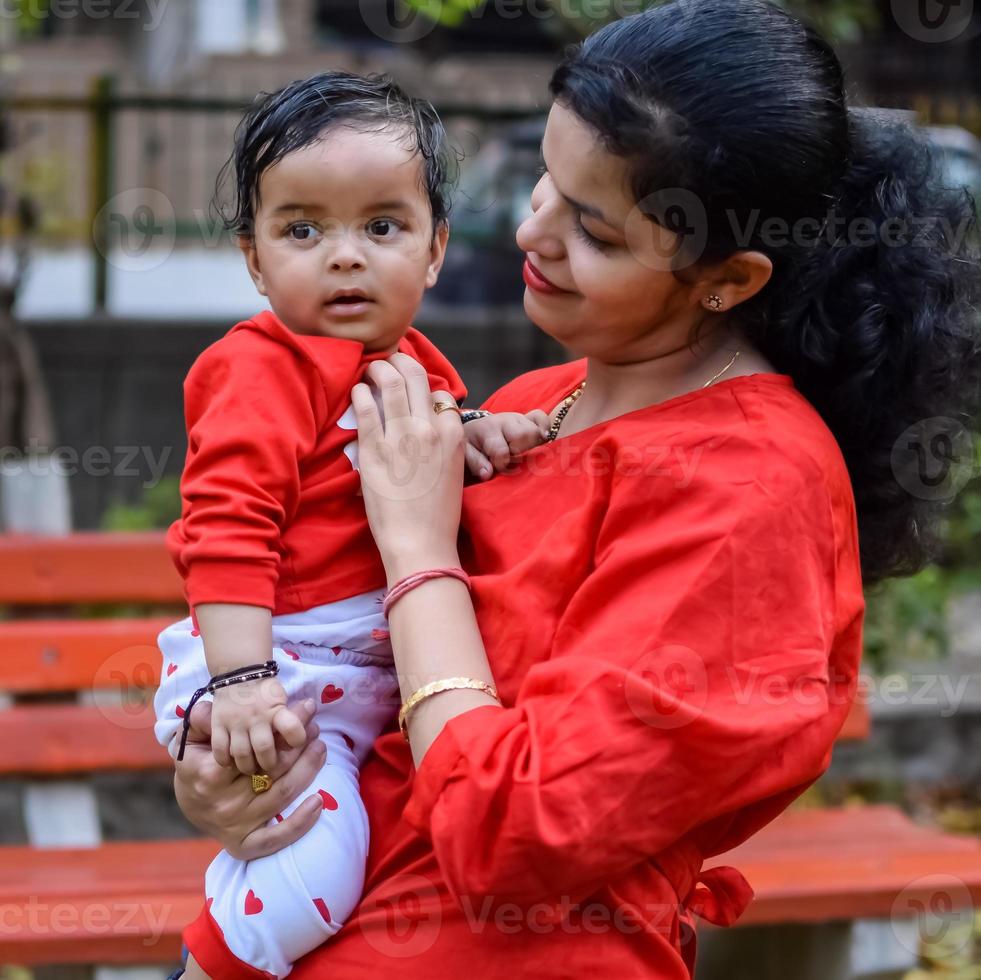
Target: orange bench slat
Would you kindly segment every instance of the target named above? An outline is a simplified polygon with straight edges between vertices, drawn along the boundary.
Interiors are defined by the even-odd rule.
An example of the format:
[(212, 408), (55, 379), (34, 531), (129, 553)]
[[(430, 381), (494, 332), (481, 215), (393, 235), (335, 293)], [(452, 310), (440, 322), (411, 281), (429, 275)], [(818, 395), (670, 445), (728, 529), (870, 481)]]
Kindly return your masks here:
[(37, 620), (0, 622), (0, 690), (13, 693), (83, 690), (95, 687), (120, 690), (135, 685), (154, 688), (159, 680), (161, 657), (156, 644), (156, 636), (177, 617), (159, 618), (84, 620)]
[(23, 774), (64, 775), (106, 770), (138, 771), (168, 769), (173, 765), (165, 749), (155, 740), (152, 728), (154, 719), (152, 703), (148, 700), (142, 704), (103, 706), (66, 704), (16, 705), (0, 712), (0, 776)]
[[(28, 848), (0, 848), (0, 905), (6, 909), (5, 929), (0, 934), (0, 961), (30, 964), (72, 962), (167, 962), (178, 954), (180, 929), (199, 912), (203, 899), (203, 872), (218, 846), (211, 840), (195, 840), (104, 844), (94, 849), (39, 850)], [(932, 907), (940, 874), (964, 885), (952, 894), (955, 904), (981, 900), (981, 841), (918, 826), (893, 806), (878, 805), (838, 810), (790, 810), (742, 846), (706, 864), (735, 864), (750, 880), (757, 895), (738, 925), (823, 921), (856, 917), (916, 916), (918, 900)]]
[(738, 925), (753, 925), (792, 922), (815, 922), (859, 918), (915, 917), (917, 900), (932, 908), (939, 893), (948, 894), (955, 908), (981, 902), (981, 840), (918, 825), (893, 805), (866, 805), (841, 809), (789, 810), (735, 850), (706, 861), (706, 867), (731, 864), (743, 873), (757, 894)]
[(199, 913), (204, 901), (203, 881), (206, 867), (220, 846), (207, 838), (129, 843), (108, 843), (92, 849), (38, 849), (0, 846), (0, 908), (4, 908), (4, 927), (0, 932), (0, 962), (31, 965), (54, 963), (176, 963), (179, 959), (181, 929)]
[(140, 602), (179, 603), (184, 602), (182, 583), (166, 551), (164, 532), (117, 533), (89, 532), (57, 537), (26, 535), (5, 535), (0, 538), (0, 568), (4, 569), (0, 583), (0, 603), (30, 605), (56, 605), (78, 603)]
[(863, 741), (869, 739), (871, 730), (871, 721), (870, 710), (867, 702), (861, 699), (856, 699), (852, 704), (842, 728), (837, 735), (837, 741)]

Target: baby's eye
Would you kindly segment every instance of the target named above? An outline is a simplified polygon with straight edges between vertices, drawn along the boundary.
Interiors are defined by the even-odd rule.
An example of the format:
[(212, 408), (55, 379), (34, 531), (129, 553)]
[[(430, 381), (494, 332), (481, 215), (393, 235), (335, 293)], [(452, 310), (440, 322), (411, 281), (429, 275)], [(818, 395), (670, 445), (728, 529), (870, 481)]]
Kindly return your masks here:
[(296, 242), (305, 242), (312, 241), (317, 233), (317, 229), (312, 224), (305, 222), (299, 222), (288, 227), (286, 231), (287, 237)]
[(400, 225), (393, 220), (387, 219), (375, 219), (369, 222), (367, 228), (370, 235), (377, 238), (391, 238), (400, 229)]

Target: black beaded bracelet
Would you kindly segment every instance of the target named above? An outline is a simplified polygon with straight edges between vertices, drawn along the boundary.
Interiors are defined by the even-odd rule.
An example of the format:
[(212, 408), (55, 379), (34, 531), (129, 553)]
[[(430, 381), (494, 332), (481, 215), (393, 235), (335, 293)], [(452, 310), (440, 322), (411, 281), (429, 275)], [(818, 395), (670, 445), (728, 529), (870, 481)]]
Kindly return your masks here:
[(469, 410), (461, 413), (460, 417), (462, 423), (464, 423), (491, 415), (492, 413), (486, 410)]
[(242, 682), (273, 677), (278, 674), (278, 663), (274, 660), (270, 660), (260, 664), (250, 665), (211, 677), (208, 684), (196, 690), (189, 701), (184, 713), (182, 736), (177, 758), (177, 762), (183, 760), (187, 737), (189, 732), (191, 711), (196, 702), (206, 693), (213, 693), (218, 689)]

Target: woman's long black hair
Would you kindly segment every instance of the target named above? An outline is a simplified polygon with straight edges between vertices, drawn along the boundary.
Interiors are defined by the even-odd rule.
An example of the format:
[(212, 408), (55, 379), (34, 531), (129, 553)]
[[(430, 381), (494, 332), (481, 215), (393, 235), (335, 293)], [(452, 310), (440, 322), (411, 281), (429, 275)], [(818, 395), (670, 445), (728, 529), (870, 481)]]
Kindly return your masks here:
[(679, 0), (609, 24), (569, 53), (550, 81), (553, 96), (595, 130), (608, 150), (631, 161), (634, 193), (646, 216), (677, 231), (657, 202), (671, 200), (666, 188), (690, 191), (705, 209), (697, 221), (699, 261), (710, 265), (742, 249), (762, 250), (773, 262), (773, 276), (762, 291), (732, 312), (744, 334), (814, 405), (835, 435), (849, 469), (857, 504), (863, 577), (866, 583), (914, 572), (938, 556), (941, 501), (896, 477), (897, 444), (911, 426), (939, 426), (947, 440), (975, 423), (981, 403), (981, 265), (977, 259), (977, 207), (968, 189), (944, 187), (936, 153), (918, 130), (847, 104), (842, 67), (833, 49), (815, 30), (766, 0)]

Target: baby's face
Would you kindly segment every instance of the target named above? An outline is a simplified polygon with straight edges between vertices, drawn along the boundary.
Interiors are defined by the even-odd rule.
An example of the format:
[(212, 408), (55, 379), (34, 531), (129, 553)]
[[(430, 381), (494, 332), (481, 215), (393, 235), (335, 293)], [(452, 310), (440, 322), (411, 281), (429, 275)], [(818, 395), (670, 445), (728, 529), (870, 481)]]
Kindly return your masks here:
[(429, 201), (422, 184), (422, 159), (406, 148), (402, 131), (365, 132), (341, 126), (329, 133), (323, 141), (292, 152), (262, 174), (254, 240), (242, 244), (254, 283), (286, 326), (298, 333), (338, 337), (362, 342), (367, 351), (394, 351), (413, 319), (425, 289), (435, 284), (448, 236), (444, 226), (434, 236)]

